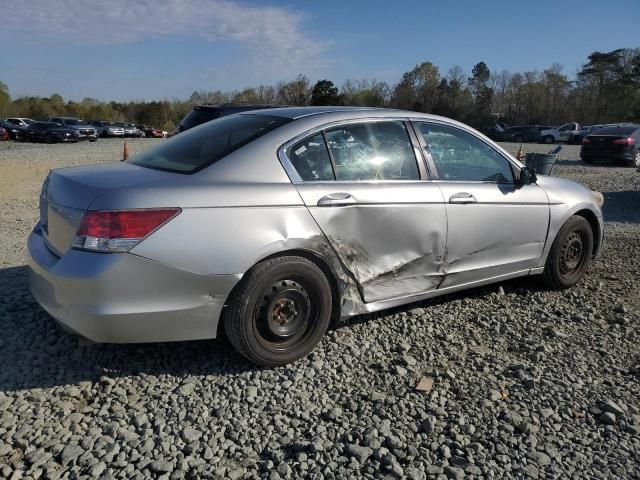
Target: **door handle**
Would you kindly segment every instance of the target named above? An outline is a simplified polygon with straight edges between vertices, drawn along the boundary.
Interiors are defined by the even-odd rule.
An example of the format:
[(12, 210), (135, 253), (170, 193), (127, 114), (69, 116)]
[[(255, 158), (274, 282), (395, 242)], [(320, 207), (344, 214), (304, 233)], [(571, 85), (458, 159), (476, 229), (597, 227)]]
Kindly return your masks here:
[(321, 207), (342, 206), (352, 205), (357, 203), (357, 199), (350, 194), (345, 192), (335, 192), (322, 197), (318, 200), (317, 205)]
[(460, 192), (453, 195), (449, 198), (449, 203), (454, 204), (468, 204), (477, 203), (477, 199), (471, 194), (467, 192)]

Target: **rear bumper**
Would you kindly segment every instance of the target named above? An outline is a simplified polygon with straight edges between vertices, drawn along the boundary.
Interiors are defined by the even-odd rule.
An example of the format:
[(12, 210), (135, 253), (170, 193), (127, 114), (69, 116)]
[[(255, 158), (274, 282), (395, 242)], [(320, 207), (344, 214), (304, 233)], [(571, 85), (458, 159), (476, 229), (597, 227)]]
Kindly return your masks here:
[(633, 162), (634, 158), (634, 153), (633, 149), (627, 149), (616, 152), (599, 152), (594, 150), (590, 150), (582, 149), (580, 155), (581, 160), (588, 159), (595, 160), (624, 162), (627, 163)]
[(52, 254), (45, 245), (37, 225), (28, 240), (29, 283), (34, 297), (46, 311), (66, 328), (94, 342), (123, 343), (174, 341), (215, 338), (220, 314), (229, 293), (241, 275), (200, 275), (178, 269), (129, 253), (102, 254), (76, 250), (70, 250), (60, 258)]

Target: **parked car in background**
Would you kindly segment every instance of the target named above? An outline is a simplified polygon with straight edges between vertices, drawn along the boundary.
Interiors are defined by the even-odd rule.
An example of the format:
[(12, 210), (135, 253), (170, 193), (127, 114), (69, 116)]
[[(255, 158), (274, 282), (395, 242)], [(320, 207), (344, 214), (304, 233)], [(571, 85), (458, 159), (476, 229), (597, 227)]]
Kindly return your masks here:
[(586, 163), (592, 163), (598, 160), (605, 160), (619, 162), (631, 166), (640, 167), (640, 125), (633, 124), (629, 124), (624, 126), (608, 127), (597, 130), (583, 139), (580, 155), (581, 159)]
[(22, 141), (26, 139), (25, 127), (18, 126), (12, 123), (7, 120), (3, 120), (5, 121), (0, 121), (0, 125), (6, 130), (11, 140)]
[(5, 119), (10, 123), (16, 126), (21, 127), (27, 127), (31, 124), (35, 122), (35, 120), (29, 118), (21, 117), (14, 117), (10, 118)]
[(289, 363), (309, 353), (322, 338), (332, 318), (347, 318), (515, 277), (540, 275), (554, 288), (565, 289), (578, 283), (602, 247), (602, 194), (560, 177), (539, 177), (496, 144), (461, 122), (422, 113), (381, 109), (334, 107), (296, 107), (230, 115), (180, 134), (122, 163), (54, 169), (44, 182), (40, 199), (40, 219), (28, 239), (30, 285), (35, 298), (51, 315), (70, 330), (98, 342), (148, 342), (215, 338), (221, 325), (235, 349), (254, 363), (273, 366)]
[(166, 138), (168, 134), (168, 132), (153, 127), (141, 125), (136, 126), (144, 132), (144, 136), (148, 138)]
[(566, 142), (573, 143), (575, 135), (578, 135), (582, 128), (579, 123), (572, 122), (556, 127), (544, 128), (540, 133), (542, 142), (548, 144), (562, 142)]
[(175, 131), (175, 135), (206, 122), (225, 116), (245, 111), (258, 110), (281, 107), (283, 105), (263, 104), (248, 104), (227, 103), (223, 104), (210, 104), (196, 105), (180, 122)]
[(581, 143), (583, 139), (589, 135), (598, 131), (604, 128), (619, 127), (630, 125), (630, 122), (621, 122), (623, 123), (600, 124), (585, 126), (573, 137), (573, 143)]
[(116, 125), (109, 121), (92, 121), (91, 124), (96, 130), (98, 136), (103, 138), (114, 137), (119, 137), (121, 138), (125, 136), (125, 132), (123, 127)]
[(137, 127), (133, 124), (123, 122), (119, 122), (117, 123), (113, 123), (113, 126), (117, 127), (121, 127), (124, 131), (124, 136), (130, 138), (139, 137), (141, 132), (140, 131)]
[(78, 138), (81, 140), (87, 140), (91, 142), (95, 142), (98, 139), (96, 130), (93, 126), (86, 123), (81, 119), (73, 117), (49, 117), (47, 121), (61, 124), (65, 127), (75, 130), (78, 134)]
[(27, 141), (38, 142), (52, 143), (67, 142), (74, 143), (79, 141), (79, 134), (76, 129), (62, 125), (56, 122), (34, 122), (26, 128), (25, 132)]
[(529, 126), (516, 126), (508, 128), (504, 132), (496, 134), (496, 139), (500, 141), (521, 143), (524, 142), (539, 142), (541, 139), (540, 127), (536, 125), (531, 125)]

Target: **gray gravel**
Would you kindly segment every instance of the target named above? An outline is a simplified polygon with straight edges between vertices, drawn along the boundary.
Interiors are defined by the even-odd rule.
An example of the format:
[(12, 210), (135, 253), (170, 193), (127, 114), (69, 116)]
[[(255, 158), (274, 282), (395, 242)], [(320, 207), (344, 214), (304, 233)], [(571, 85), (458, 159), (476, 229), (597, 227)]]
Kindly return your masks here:
[[(562, 292), (550, 291), (528, 278), (424, 302), (335, 325), (312, 355), (288, 367), (261, 370), (245, 362), (224, 340), (152, 345), (84, 345), (60, 330), (29, 294), (23, 260), (25, 238), (36, 220), (39, 185), (50, 167), (118, 160), (122, 142), (101, 140), (95, 144), (53, 146), (0, 143), (0, 366), (0, 478), (164, 478), (405, 478), (409, 479), (518, 478), (640, 478), (640, 257), (640, 175), (630, 168), (582, 165), (576, 147), (565, 147), (554, 173), (580, 181), (605, 193), (606, 236), (604, 254), (577, 288)], [(140, 151), (155, 140), (131, 140), (130, 151)], [(526, 151), (547, 151), (547, 146), (525, 145)], [(519, 145), (506, 144), (514, 153)]]

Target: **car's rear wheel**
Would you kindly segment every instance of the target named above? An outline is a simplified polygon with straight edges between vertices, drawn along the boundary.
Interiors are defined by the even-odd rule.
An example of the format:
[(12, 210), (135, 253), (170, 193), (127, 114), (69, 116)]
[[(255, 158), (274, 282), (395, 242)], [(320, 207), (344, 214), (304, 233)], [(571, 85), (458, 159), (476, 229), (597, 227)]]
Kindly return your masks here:
[(275, 366), (290, 363), (308, 354), (317, 344), (325, 333), (330, 321), (332, 308), (332, 297), (330, 285), (322, 270), (312, 262), (304, 258), (295, 256), (284, 256), (270, 259), (256, 265), (245, 275), (224, 311), (222, 320), (227, 337), (238, 352), (254, 363), (267, 366)]
[(524, 139), (522, 136), (518, 135), (514, 137), (514, 142), (517, 143), (521, 143), (525, 140)]
[(640, 149), (638, 149), (634, 154), (633, 161), (631, 165), (631, 166), (635, 166), (636, 168), (640, 168)]
[(45, 138), (45, 142), (48, 144), (52, 144), (55, 143), (55, 139), (51, 134), (47, 134)]
[(590, 164), (594, 163), (594, 162), (593, 158), (589, 157), (583, 157), (582, 160), (585, 164)]
[(562, 226), (555, 238), (548, 256), (543, 275), (545, 282), (550, 286), (557, 289), (565, 289), (573, 286), (581, 280), (591, 260), (594, 240), (590, 224), (584, 217), (574, 215)]
[(548, 144), (552, 144), (554, 141), (554, 137), (549, 135), (542, 137), (542, 139), (543, 143)]

